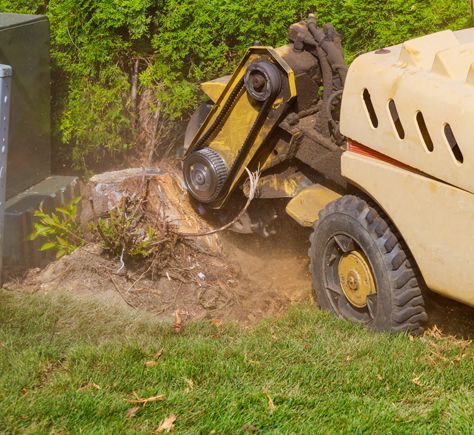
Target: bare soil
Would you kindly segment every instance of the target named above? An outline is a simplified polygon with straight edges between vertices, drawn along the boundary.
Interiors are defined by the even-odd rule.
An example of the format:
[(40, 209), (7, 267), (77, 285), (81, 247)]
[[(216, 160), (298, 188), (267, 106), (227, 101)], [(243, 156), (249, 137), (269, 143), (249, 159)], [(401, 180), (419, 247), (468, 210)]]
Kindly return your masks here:
[(110, 304), (118, 304), (152, 312), (162, 320), (173, 320), (177, 313), (187, 319), (208, 319), (222, 321), (235, 321), (245, 324), (252, 324), (267, 316), (282, 313), (292, 304), (311, 302), (311, 288), (307, 256), (307, 231), (292, 228), (287, 232), (274, 238), (266, 239), (229, 233), (222, 237), (223, 255), (210, 255), (204, 252), (190, 252), (186, 258), (187, 264), (182, 267), (187, 271), (186, 278), (171, 272), (164, 277), (156, 281), (140, 277), (130, 271), (119, 271), (120, 264), (103, 256), (98, 245), (89, 245), (51, 264), (43, 270), (32, 269), (23, 280), (7, 284), (10, 288), (31, 292), (68, 292), (80, 297), (97, 299)]

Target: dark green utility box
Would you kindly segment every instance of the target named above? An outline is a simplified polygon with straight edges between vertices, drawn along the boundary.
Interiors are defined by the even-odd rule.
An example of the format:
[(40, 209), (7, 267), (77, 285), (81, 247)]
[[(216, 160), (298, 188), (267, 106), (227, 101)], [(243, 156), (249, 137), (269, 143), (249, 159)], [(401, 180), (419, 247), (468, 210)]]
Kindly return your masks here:
[(6, 156), (6, 178), (3, 163), (0, 164), (0, 178), (1, 198), (6, 184), (6, 203), (0, 198), (0, 229), (4, 225), (3, 235), (0, 232), (0, 282), (2, 275), (2, 258), (4, 275), (14, 274), (29, 268), (43, 265), (51, 259), (50, 254), (38, 251), (42, 241), (29, 242), (28, 237), (33, 232), (34, 212), (41, 206), (47, 213), (68, 202), (78, 194), (77, 177), (51, 175), (50, 59), (49, 54), (49, 23), (46, 17), (42, 16), (0, 13), (0, 66), (4, 64), (2, 71), (8, 71), (8, 77), (0, 77), (0, 94), (8, 90), (9, 96), (5, 95), (0, 103), (0, 108), (6, 110), (1, 104), (9, 104), (9, 118), (0, 119), (0, 130), (9, 131), (7, 145), (0, 147), (0, 154), (3, 147), (9, 151), (0, 156)]
[(10, 65), (13, 71), (12, 80), (10, 113), (9, 144), (7, 170), (7, 186), (6, 195), (7, 199), (36, 184), (51, 174), (50, 93), (49, 23), (45, 16), (1, 13), (0, 18), (0, 64)]

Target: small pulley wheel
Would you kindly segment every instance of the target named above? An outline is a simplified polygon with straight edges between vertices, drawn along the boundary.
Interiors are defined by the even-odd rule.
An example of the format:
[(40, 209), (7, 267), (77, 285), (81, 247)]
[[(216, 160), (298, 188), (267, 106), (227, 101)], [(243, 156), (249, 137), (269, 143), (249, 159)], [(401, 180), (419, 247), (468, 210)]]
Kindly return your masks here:
[(269, 61), (256, 61), (248, 66), (244, 78), (244, 84), (249, 95), (255, 100), (260, 102), (264, 102), (270, 99), (274, 99), (281, 90), (282, 84), (282, 78), (278, 67)]
[(183, 161), (183, 172), (185, 183), (189, 193), (197, 200), (202, 203), (211, 203), (217, 199), (228, 176), (228, 171), (226, 163), (220, 154), (211, 148), (204, 148), (204, 149), (193, 152)]

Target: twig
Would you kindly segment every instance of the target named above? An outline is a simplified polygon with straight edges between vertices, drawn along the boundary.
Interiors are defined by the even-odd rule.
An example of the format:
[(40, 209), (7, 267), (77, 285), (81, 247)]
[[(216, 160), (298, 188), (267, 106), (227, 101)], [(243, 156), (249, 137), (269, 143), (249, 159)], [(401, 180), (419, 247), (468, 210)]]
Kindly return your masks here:
[(152, 243), (148, 246), (151, 248), (155, 247), (167, 242), (169, 242), (172, 240), (168, 237), (163, 239), (162, 239)]
[(219, 253), (214, 253), (204, 249), (197, 245), (194, 241), (188, 240), (184, 237), (181, 241), (182, 245), (186, 245), (192, 249), (192, 250), (207, 256), (212, 257), (219, 257)]
[(136, 58), (134, 64), (132, 76), (131, 99), (132, 108), (134, 117), (133, 122), (134, 122), (134, 126), (136, 129), (137, 125), (137, 109), (138, 89), (138, 85), (139, 67), (140, 59)]
[(126, 400), (130, 403), (132, 403), (144, 405), (147, 403), (153, 402), (166, 400), (166, 398), (164, 395), (160, 395), (154, 396), (147, 398), (140, 398), (134, 391), (133, 395), (134, 394), (135, 399), (130, 400)]
[(111, 275), (109, 275), (109, 278), (112, 283), (120, 296), (124, 301), (124, 302), (132, 308), (135, 309), (137, 309), (137, 307), (135, 306), (124, 297), (118, 285), (115, 281)]
[(148, 147), (148, 154), (146, 158), (147, 165), (150, 166), (152, 162), (154, 153), (155, 151), (155, 143), (157, 135), (157, 132), (160, 120), (161, 110), (161, 105), (158, 101), (156, 111), (153, 117), (152, 134), (151, 139), (150, 137), (147, 149)]
[(127, 290), (127, 293), (129, 293), (138, 283), (151, 269), (154, 265), (154, 261), (152, 261), (148, 268), (137, 278)]
[(260, 169), (258, 169), (253, 174), (247, 167), (245, 169), (249, 177), (249, 192), (248, 199), (245, 205), (236, 217), (231, 221), (225, 225), (217, 229), (202, 233), (178, 233), (179, 236), (184, 237), (202, 237), (212, 235), (223, 231), (231, 227), (235, 223), (242, 218), (242, 217), (246, 212), (255, 196), (255, 195), (260, 177)]
[[(140, 189), (143, 194), (136, 205), (135, 205), (129, 220), (135, 223), (134, 227), (136, 228), (142, 221), (145, 216), (144, 206), (148, 201), (150, 181), (150, 178), (148, 178), (144, 167), (143, 170), (143, 174), (141, 182), (141, 186)], [(136, 216), (139, 211), (141, 211), (141, 215), (138, 219)], [(125, 203), (124, 206), (124, 214), (126, 210)]]
[(79, 47), (77, 46), (72, 37), (70, 33), (68, 25), (66, 25), (66, 29), (70, 40), (71, 40), (71, 42), (77, 50), (80, 54), (81, 52), (81, 51)]

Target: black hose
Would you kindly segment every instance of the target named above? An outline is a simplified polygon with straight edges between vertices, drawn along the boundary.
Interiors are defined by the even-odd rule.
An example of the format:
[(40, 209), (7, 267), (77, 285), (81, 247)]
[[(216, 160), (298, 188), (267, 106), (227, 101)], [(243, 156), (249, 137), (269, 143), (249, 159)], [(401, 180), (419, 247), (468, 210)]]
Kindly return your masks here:
[(340, 96), (343, 92), (343, 90), (340, 90), (333, 92), (329, 98), (326, 104), (326, 114), (329, 120), (334, 123), (337, 124), (338, 122), (339, 121), (335, 120), (332, 114), (331, 107), (332, 103), (336, 97)]
[(311, 14), (307, 20), (308, 29), (318, 45), (322, 48), (332, 69), (338, 72), (341, 82), (341, 89), (344, 85), (347, 74), (347, 68), (344, 57), (340, 38), (335, 30), (332, 26), (326, 26), (327, 32), (317, 26), (315, 16)]

